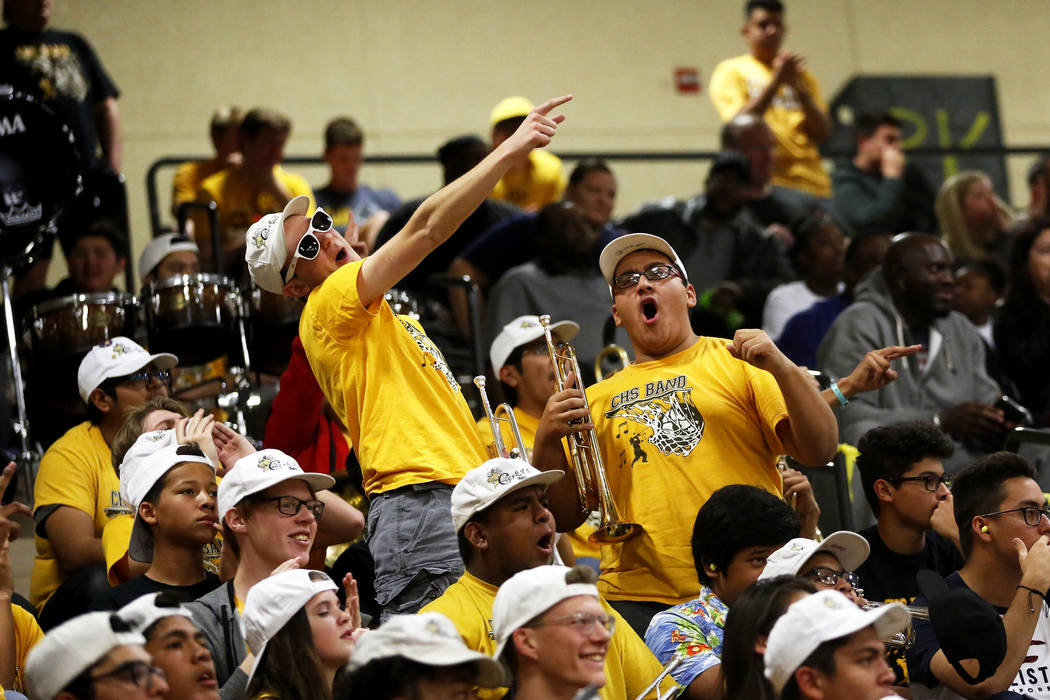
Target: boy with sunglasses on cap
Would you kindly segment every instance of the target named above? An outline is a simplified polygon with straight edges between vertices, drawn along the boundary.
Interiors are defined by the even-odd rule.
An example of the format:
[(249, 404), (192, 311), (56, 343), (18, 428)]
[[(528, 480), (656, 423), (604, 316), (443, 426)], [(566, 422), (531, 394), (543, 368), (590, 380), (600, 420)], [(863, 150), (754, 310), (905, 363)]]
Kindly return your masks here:
[(45, 630), (88, 609), (97, 595), (107, 587), (101, 536), (106, 523), (115, 516), (131, 511), (120, 495), (119, 477), (111, 462), (110, 445), (123, 422), (125, 413), (155, 397), (167, 395), (171, 369), (177, 364), (177, 357), (168, 353), (151, 354), (129, 338), (116, 337), (92, 348), (80, 364), (78, 375), (80, 395), (88, 406), (88, 420), (72, 428), (49, 448), (43, 457), (34, 486), (36, 554), (31, 584), (31, 601), (40, 610), (39, 621)]
[[(622, 520), (642, 524), (645, 535), (602, 547), (602, 576), (599, 587), (635, 629), (645, 629), (654, 613), (696, 597), (698, 585), (689, 549), (689, 535), (696, 511), (718, 488), (728, 484), (749, 484), (779, 495), (786, 489), (775, 462), (785, 452), (804, 464), (825, 464), (837, 450), (837, 427), (832, 412), (805, 372), (788, 360), (761, 330), (737, 330), (733, 340), (697, 337), (690, 326), (689, 310), (697, 304), (695, 292), (674, 249), (663, 238), (637, 232), (615, 239), (602, 250), (599, 264), (612, 293), (614, 321), (628, 330), (636, 361), (608, 379), (587, 388), (587, 412), (581, 391), (570, 388), (551, 397), (538, 431), (533, 461), (553, 468), (565, 463), (560, 439), (570, 431), (594, 428), (605, 460), (611, 489)], [(551, 487), (551, 506), (563, 530), (577, 527), (585, 516), (573, 475)], [(816, 511), (807, 511), (808, 526), (815, 526)], [(592, 424), (571, 422), (590, 417)], [(809, 497), (798, 502), (816, 506)]]
[[(346, 430), (362, 465), (365, 489), (371, 501), (368, 517), (368, 543), (376, 564), (376, 593), (384, 617), (397, 612), (414, 612), (458, 577), (461, 568), (447, 515), (452, 487), (468, 469), (484, 460), (485, 452), (460, 386), (437, 347), (412, 320), (395, 316), (383, 296), (434, 248), (451, 236), (517, 159), (549, 143), (563, 117), (547, 115), (572, 97), (567, 96), (548, 101), (530, 113), (517, 131), (470, 171), (426, 199), (401, 231), (375, 253), (362, 261), (347, 239), (333, 232), (331, 218), (320, 211), (307, 218), (309, 203), (304, 197), (291, 200), (282, 213), (265, 216), (248, 230), (246, 260), (254, 281), (266, 291), (307, 298), (300, 322), (300, 340), (324, 394)], [(355, 227), (350, 224), (347, 236), (353, 240)]]
[(131, 631), (130, 625), (117, 615), (105, 612), (92, 612), (73, 618), (50, 631), (30, 653), (26, 665), (25, 674), (30, 696), (33, 700), (146, 700), (165, 697), (169, 690), (162, 670), (154, 665), (151, 657), (144, 647), (145, 640), (141, 634)]
[(188, 600), (197, 598), (217, 588), (220, 582), (216, 575), (205, 570), (203, 548), (213, 541), (217, 524), (215, 464), (196, 446), (177, 444), (174, 430), (143, 433), (125, 456), (120, 472), (122, 496), (135, 512), (129, 547), (129, 557), (136, 561), (150, 563), (147, 571), (110, 590), (95, 601), (94, 608), (115, 610), (146, 594), (163, 591), (180, 593)]
[(224, 698), (239, 698), (247, 685), (247, 670), (244, 666), (247, 652), (239, 621), (248, 592), (256, 583), (270, 576), (276, 568), (293, 560), (305, 566), (325, 504), (316, 497), (317, 491), (330, 488), (336, 482), (329, 475), (314, 473), (305, 473), (294, 460), (278, 450), (266, 449), (243, 457), (228, 471), (218, 489), (218, 517), (223, 529), (224, 546), (232, 547), (237, 557), (237, 570), (232, 580), (187, 605), (199, 627), (207, 636)]

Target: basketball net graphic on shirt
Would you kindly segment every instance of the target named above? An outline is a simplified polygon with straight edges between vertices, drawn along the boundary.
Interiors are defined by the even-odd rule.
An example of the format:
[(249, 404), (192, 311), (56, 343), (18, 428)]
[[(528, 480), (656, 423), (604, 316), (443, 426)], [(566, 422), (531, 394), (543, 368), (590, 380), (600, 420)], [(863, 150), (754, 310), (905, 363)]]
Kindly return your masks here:
[[(425, 334), (405, 319), (398, 317), (401, 322), (423, 353), (431, 358), (431, 365), (444, 376), (453, 392), (460, 392), (460, 385), (449, 368), (441, 352)], [(428, 364), (425, 360), (423, 365)]]
[[(640, 395), (637, 399), (625, 402), (606, 412), (606, 418), (621, 417), (631, 422), (644, 425), (650, 429), (649, 442), (665, 455), (688, 456), (702, 439), (705, 422), (701, 414), (691, 399), (691, 387), (686, 387), (684, 375), (673, 379), (647, 384), (644, 388), (644, 394), (636, 389), (630, 395)], [(638, 434), (630, 441), (636, 452), (640, 451)]]

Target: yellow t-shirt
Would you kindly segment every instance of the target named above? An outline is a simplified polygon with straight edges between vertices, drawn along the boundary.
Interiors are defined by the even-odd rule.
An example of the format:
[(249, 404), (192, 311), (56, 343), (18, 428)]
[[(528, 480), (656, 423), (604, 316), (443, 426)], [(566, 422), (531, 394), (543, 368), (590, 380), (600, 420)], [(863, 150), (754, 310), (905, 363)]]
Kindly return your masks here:
[[(244, 234), (250, 225), (266, 214), (283, 209), (284, 203), (268, 192), (261, 192), (242, 177), (237, 169), (224, 169), (207, 178), (202, 182), (196, 198), (199, 202), (216, 201), (224, 251), (240, 248), (244, 245)], [(315, 206), (311, 187), (303, 177), (285, 171), (279, 166), (274, 166), (274, 175), (292, 197), (303, 195), (310, 197), (310, 210)], [(194, 217), (196, 242), (202, 249), (210, 243), (210, 232), (206, 217), (199, 215)]]
[(36, 554), (31, 580), (31, 602), (39, 609), (66, 578), (66, 572), (62, 568), (46, 535), (43, 521), (59, 506), (67, 506), (79, 509), (92, 517), (94, 522), (94, 536), (100, 538), (107, 522), (112, 518), (132, 511), (120, 496), (119, 478), (111, 463), (111, 453), (97, 426), (84, 422), (72, 428), (52, 444), (42, 458), (34, 488)]
[[(774, 184), (804, 191), (823, 198), (831, 197), (830, 178), (822, 166), (818, 147), (804, 130), (805, 115), (797, 95), (791, 86), (782, 84), (763, 117), (775, 136), (772, 180)], [(710, 96), (722, 120), (730, 121), (746, 103), (760, 94), (772, 78), (772, 69), (748, 54), (721, 61), (711, 75), (709, 90)], [(808, 71), (803, 71), (802, 78), (808, 93), (822, 110), (826, 111), (817, 82)]]
[(459, 385), (440, 351), (412, 318), (396, 316), (382, 297), (365, 308), (358, 297), (357, 280), (363, 260), (342, 266), (310, 294), (302, 313), (298, 332), (315, 377), (350, 438), (360, 462), (367, 496), (417, 483), (436, 482), (455, 484), (471, 469), (488, 458)]
[(561, 198), (567, 183), (563, 170), (561, 160), (556, 156), (544, 150), (531, 151), (528, 158), (528, 167), (508, 172), (496, 185), (492, 194), (493, 199), (502, 200), (528, 211), (534, 211), (549, 203), (556, 201)]
[(730, 484), (750, 484), (780, 495), (783, 484), (774, 462), (784, 450), (775, 432), (777, 424), (788, 416), (783, 397), (771, 374), (732, 357), (724, 347), (728, 340), (701, 337), (692, 347), (660, 360), (631, 365), (586, 390), (609, 482), (621, 519), (643, 525), (645, 533), (624, 542), (602, 546), (600, 590), (609, 600), (645, 600), (677, 605), (696, 597), (700, 589), (693, 562), (690, 539), (697, 512), (715, 490)]
[[(467, 647), (490, 656), (495, 652), (497, 645), (491, 626), (492, 609), (498, 588), (466, 572), (460, 579), (447, 588), (441, 596), (422, 608), (421, 612), (440, 612), (454, 622)], [(605, 664), (606, 685), (598, 692), (600, 697), (608, 700), (637, 697), (661, 671), (660, 663), (626, 622), (605, 600), (601, 600), (602, 607), (617, 620), (610, 643)], [(481, 700), (492, 700), (503, 697), (507, 689), (478, 689)], [(668, 679), (662, 684), (665, 690), (671, 687), (673, 680)], [(654, 691), (648, 697), (656, 698), (658, 694)]]
[(174, 211), (181, 203), (195, 200), (202, 182), (209, 177), (223, 169), (223, 164), (212, 159), (202, 161), (193, 161), (184, 163), (177, 168), (172, 182), (172, 207)]
[(13, 604), (11, 606), (14, 624), (14, 631), (16, 652), (15, 661), (15, 677), (13, 690), (27, 695), (23, 674), (26, 658), (29, 652), (45, 635), (34, 617), (20, 606)]

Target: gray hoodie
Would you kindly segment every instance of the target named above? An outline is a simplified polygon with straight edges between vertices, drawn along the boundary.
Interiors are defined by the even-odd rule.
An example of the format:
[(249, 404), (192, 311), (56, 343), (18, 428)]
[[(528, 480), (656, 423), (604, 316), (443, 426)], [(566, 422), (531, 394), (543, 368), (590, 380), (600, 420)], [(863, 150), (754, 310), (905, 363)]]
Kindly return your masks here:
[(197, 627), (206, 635), (214, 663), (222, 700), (240, 700), (244, 698), (249, 678), (239, 667), (247, 655), (245, 643), (241, 631), (239, 616), (234, 599), (233, 582), (230, 581), (196, 600), (185, 604), (192, 614)]
[[(953, 311), (946, 317), (935, 319), (931, 327), (931, 345), (934, 330), (942, 336), (940, 346), (927, 364), (926, 371), (920, 373), (917, 357), (903, 358), (892, 363), (900, 378), (880, 390), (858, 395), (851, 399), (848, 406), (835, 409), (843, 442), (855, 445), (862, 434), (873, 428), (903, 421), (930, 421), (936, 412), (967, 402), (994, 403), (1002, 392), (985, 370), (985, 347), (975, 328), (963, 315)], [(818, 367), (836, 377), (847, 376), (868, 351), (891, 345), (909, 345), (914, 343), (903, 319), (896, 311), (880, 267), (864, 278), (857, 288), (854, 301), (835, 321), (821, 343), (818, 352)], [(955, 456), (945, 465), (961, 466), (972, 460), (973, 454), (957, 441)]]

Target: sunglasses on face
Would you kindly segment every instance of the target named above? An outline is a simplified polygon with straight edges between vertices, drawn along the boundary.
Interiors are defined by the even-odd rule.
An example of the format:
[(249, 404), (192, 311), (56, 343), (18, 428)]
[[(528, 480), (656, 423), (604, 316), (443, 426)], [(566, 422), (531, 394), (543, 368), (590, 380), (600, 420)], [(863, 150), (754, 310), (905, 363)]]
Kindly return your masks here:
[(148, 384), (151, 380), (156, 379), (165, 384), (170, 383), (171, 375), (170, 370), (148, 369), (143, 369), (131, 374), (120, 377), (113, 378), (113, 384), (130, 383), (137, 383)]
[(326, 233), (332, 229), (334, 220), (319, 206), (311, 218), (308, 229), (298, 243), (284, 278), (285, 284), (292, 279), (298, 259), (313, 260), (318, 256), (321, 245), (315, 233)]

